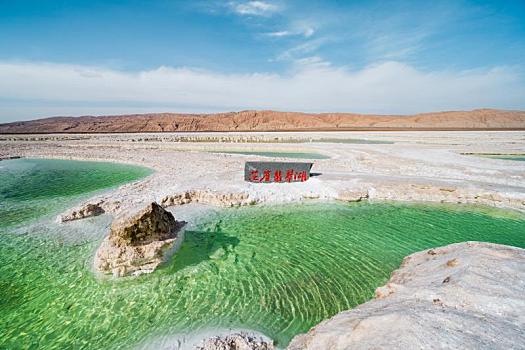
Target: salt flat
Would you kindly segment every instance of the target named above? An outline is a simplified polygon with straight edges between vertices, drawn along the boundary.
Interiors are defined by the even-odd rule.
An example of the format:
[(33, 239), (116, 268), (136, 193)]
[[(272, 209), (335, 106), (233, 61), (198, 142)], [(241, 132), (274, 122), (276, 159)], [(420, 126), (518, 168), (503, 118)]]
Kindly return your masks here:
[[(154, 174), (140, 181), (126, 185), (89, 200), (110, 213), (116, 213), (131, 206), (156, 201), (167, 206), (196, 202), (223, 205), (236, 205), (296, 201), (315, 199), (327, 200), (334, 199), (353, 201), (367, 198), (372, 200), (431, 201), (458, 203), (478, 203), (492, 206), (525, 210), (525, 162), (489, 158), (466, 154), (525, 154), (525, 132), (521, 131), (417, 131), (405, 132), (307, 132), (193, 133), (95, 134), (0, 135), (0, 157), (32, 157), (111, 161), (147, 166), (155, 170)], [(243, 181), (244, 162), (248, 160), (284, 160), (288, 158), (269, 158), (253, 155), (219, 153), (222, 151), (289, 152), (316, 153), (326, 155), (330, 159), (315, 159), (312, 171), (318, 175), (303, 183), (255, 184)], [(65, 213), (66, 220), (71, 213)]]

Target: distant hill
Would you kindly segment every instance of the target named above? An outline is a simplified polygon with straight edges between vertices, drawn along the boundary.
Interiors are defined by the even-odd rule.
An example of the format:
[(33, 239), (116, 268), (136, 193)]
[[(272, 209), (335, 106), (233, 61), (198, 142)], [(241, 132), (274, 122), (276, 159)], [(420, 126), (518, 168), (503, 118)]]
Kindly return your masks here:
[(372, 115), (345, 113), (326, 113), (314, 114), (293, 112), (261, 111), (252, 110), (237, 112), (210, 114), (187, 114), (165, 113), (105, 116), (56, 117), (27, 121), (0, 124), (0, 133), (112, 133), (135, 132), (177, 132), (218, 131), (332, 131), (355, 130), (517, 130), (525, 130), (525, 111), (512, 111), (488, 109), (479, 109), (471, 111), (455, 111), (428, 113), (412, 115)]

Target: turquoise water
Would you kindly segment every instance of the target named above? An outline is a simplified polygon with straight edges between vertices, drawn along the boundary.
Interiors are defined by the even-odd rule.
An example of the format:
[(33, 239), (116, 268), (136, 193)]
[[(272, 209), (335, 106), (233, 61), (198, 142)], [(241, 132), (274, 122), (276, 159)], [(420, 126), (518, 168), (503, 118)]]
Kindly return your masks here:
[(502, 155), (500, 156), (489, 156), (492, 158), (509, 160), (520, 161), (525, 161), (525, 155)]
[(297, 152), (274, 152), (252, 151), (221, 151), (219, 152), (212, 152), (215, 153), (238, 154), (247, 155), (252, 155), (268, 157), (280, 157), (284, 158), (305, 159), (328, 159), (331, 157), (321, 154), (317, 153)]
[[(109, 218), (105, 216), (64, 224), (53, 223), (51, 214), (61, 205), (52, 204), (43, 217), (10, 215), (11, 225), (0, 225), (0, 348), (91, 349), (129, 349), (140, 343), (202, 328), (219, 327), (249, 328), (263, 332), (283, 346), (295, 335), (340, 311), (351, 308), (372, 298), (375, 288), (383, 284), (405, 256), (419, 250), (467, 240), (480, 240), (525, 247), (525, 216), (520, 213), (465, 206), (403, 204), (331, 203), (316, 203), (297, 205), (259, 206), (224, 210), (208, 217), (186, 232), (186, 239), (177, 255), (167, 264), (153, 274), (119, 280), (97, 280), (91, 272), (92, 256), (108, 230)], [(113, 166), (74, 162), (41, 164), (34, 180), (22, 165), (19, 174), (26, 174), (27, 187), (13, 184), (22, 181), (13, 168), (10, 176), (20, 180), (0, 184), (0, 192), (21, 207), (33, 204), (33, 198), (51, 203), (66, 201), (67, 194), (80, 195), (77, 187), (94, 189), (113, 184)], [(51, 177), (74, 168), (78, 185), (54, 186)], [(96, 233), (71, 240), (85, 231)], [(27, 192), (17, 197), (14, 187)], [(131, 169), (123, 167), (120, 173), (128, 173)]]
[(10, 226), (53, 213), (61, 209), (65, 209), (76, 199), (83, 195), (102, 189), (119, 185), (141, 178), (150, 174), (152, 170), (146, 168), (117, 164), (94, 162), (59, 160), (28, 159), (0, 161), (0, 227)]
[(480, 157), (498, 159), (508, 160), (519, 161), (525, 161), (525, 154), (509, 155), (499, 154), (485, 154), (465, 153), (461, 153), (467, 155), (472, 155)]

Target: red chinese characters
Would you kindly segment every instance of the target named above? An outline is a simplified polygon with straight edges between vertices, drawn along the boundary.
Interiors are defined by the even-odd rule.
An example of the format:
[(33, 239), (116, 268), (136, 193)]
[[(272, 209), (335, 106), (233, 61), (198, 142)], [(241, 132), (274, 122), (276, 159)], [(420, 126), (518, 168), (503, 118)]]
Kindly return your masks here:
[(251, 171), (250, 172), (250, 181), (255, 182), (259, 182), (259, 174), (258, 170), (253, 170)]
[(276, 170), (274, 173), (274, 182), (282, 182), (282, 171), (280, 170)]
[(285, 179), (286, 182), (291, 182), (294, 178), (294, 174), (293, 169), (287, 169)]
[(261, 180), (261, 182), (270, 182), (271, 180), (271, 171), (267, 169), (266, 168), (263, 172), (263, 176)]
[[(285, 164), (289, 166), (279, 168), (273, 165), (273, 163), (269, 163), (269, 166), (265, 164), (257, 168), (253, 167), (249, 168), (248, 165), (245, 170), (245, 180), (256, 183), (280, 183), (303, 182), (307, 181), (309, 177), (309, 169), (305, 170), (302, 163), (297, 163)], [(297, 169), (293, 166), (297, 164)]]
[(295, 177), (296, 181), (298, 181), (302, 182), (307, 181), (307, 175), (306, 171), (302, 171), (298, 173), (295, 173)]

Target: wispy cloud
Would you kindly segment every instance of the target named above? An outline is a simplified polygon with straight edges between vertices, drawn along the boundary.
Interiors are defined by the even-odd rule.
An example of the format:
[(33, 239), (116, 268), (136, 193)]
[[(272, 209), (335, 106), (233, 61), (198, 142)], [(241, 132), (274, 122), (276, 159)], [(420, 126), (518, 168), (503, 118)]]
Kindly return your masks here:
[(277, 60), (286, 60), (293, 61), (307, 57), (311, 56), (314, 52), (318, 50), (318, 49), (329, 40), (326, 38), (317, 38), (315, 39), (307, 40), (300, 44), (285, 50), (285, 51), (278, 55)]
[[(430, 4), (412, 6), (406, 9), (398, 4), (385, 2), (372, 7), (364, 7), (359, 9), (354, 13), (349, 13), (350, 19), (355, 24), (351, 35), (352, 39), (362, 42), (363, 48), (366, 52), (369, 60), (409, 60), (415, 57), (430, 45), (435, 45), (437, 41), (430, 43), (432, 39), (436, 40), (436, 35), (446, 32), (448, 28), (458, 22), (463, 22), (465, 27), (468, 22), (464, 17), (465, 9), (461, 2), (438, 2)], [(388, 16), (383, 15), (388, 12)]]
[(315, 32), (314, 28), (309, 27), (304, 29), (298, 30), (288, 30), (278, 31), (266, 33), (267, 36), (280, 38), (278, 37), (298, 36), (302, 36), (306, 38), (308, 38), (312, 36)]
[(274, 37), (284, 37), (293, 35), (295, 34), (289, 31), (278, 31), (274, 32), (266, 33), (267, 36)]
[[(286, 74), (255, 73), (251, 74), (223, 74), (195, 69), (162, 67), (156, 69), (130, 73), (98, 67), (41, 63), (18, 63), (0, 62), (0, 99), (21, 99), (27, 101), (53, 101), (58, 106), (84, 102), (86, 106), (112, 105), (107, 109), (114, 113), (121, 111), (128, 111), (138, 103), (149, 106), (152, 111), (156, 105), (165, 110), (168, 105), (173, 112), (179, 109), (198, 111), (209, 110), (233, 110), (251, 108), (314, 111), (347, 111), (369, 113), (409, 113), (442, 110), (488, 107), (512, 109), (525, 109), (525, 80), (522, 72), (512, 67), (496, 67), (484, 69), (463, 71), (421, 71), (409, 65), (393, 61), (369, 66), (359, 70), (351, 70), (326, 64), (320, 57), (313, 56), (298, 61), (295, 69)], [(0, 108), (0, 118), (8, 118), (6, 106)], [(82, 114), (82, 108), (70, 109), (72, 114)], [(33, 117), (45, 115), (45, 107), (37, 114), (28, 115)], [(18, 114), (25, 110), (21, 105)]]
[(232, 10), (236, 13), (240, 15), (259, 16), (267, 16), (273, 14), (279, 10), (279, 6), (268, 2), (262, 1), (248, 1), (246, 2), (230, 2), (229, 5)]
[(308, 56), (310, 57), (306, 57), (294, 60), (295, 68), (297, 69), (304, 70), (304, 69), (327, 67), (331, 66), (331, 63), (323, 59), (319, 56)]

